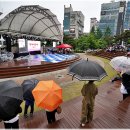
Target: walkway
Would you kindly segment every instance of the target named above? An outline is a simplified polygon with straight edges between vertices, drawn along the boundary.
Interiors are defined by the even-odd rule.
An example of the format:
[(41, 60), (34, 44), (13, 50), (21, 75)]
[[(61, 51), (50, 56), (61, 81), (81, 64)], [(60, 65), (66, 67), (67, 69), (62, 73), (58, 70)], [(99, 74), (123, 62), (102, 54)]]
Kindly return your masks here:
[[(130, 105), (129, 107), (130, 102), (130, 98), (128, 98), (124, 101), (121, 103), (119, 103), (119, 100), (122, 100), (122, 96), (119, 91), (119, 84), (109, 82), (99, 88), (99, 93), (96, 98), (95, 105), (94, 118), (91, 124), (85, 124), (87, 125), (83, 128), (130, 128)], [(48, 125), (46, 117), (45, 112), (41, 111), (37, 112), (36, 111), (33, 118), (29, 118), (25, 119), (22, 117), (20, 119), (20, 128), (67, 128), (81, 128), (80, 125), (80, 117), (81, 107), (82, 97), (78, 97), (74, 99), (63, 103), (62, 108), (63, 109), (62, 113), (58, 115), (58, 113), (56, 116), (57, 122), (51, 125)], [(0, 128), (3, 128), (3, 122), (0, 123)]]

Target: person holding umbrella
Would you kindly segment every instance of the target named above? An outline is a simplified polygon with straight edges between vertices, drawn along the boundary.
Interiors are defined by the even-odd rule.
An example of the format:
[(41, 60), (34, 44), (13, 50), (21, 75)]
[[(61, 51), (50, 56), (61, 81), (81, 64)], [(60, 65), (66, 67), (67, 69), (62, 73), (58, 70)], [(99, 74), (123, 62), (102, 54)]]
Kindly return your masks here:
[(46, 110), (46, 113), (48, 124), (51, 124), (55, 122), (56, 120), (55, 115), (56, 113), (60, 114), (61, 112), (61, 107), (59, 105), (57, 108), (52, 111)]
[(4, 125), (5, 129), (9, 129), (13, 128), (18, 129), (19, 127), (19, 113), (23, 112), (22, 111), (22, 108), (19, 106), (16, 111), (15, 115), (10, 118), (11, 119), (5, 120), (4, 121)]
[[(125, 73), (125, 71), (120, 72), (117, 74), (117, 76), (112, 79), (112, 81), (111, 81), (112, 83), (116, 81), (119, 81), (120, 82), (120, 92), (121, 92), (121, 94), (123, 95), (123, 100), (119, 101), (120, 103), (124, 100), (130, 95), (128, 94), (126, 87), (125, 87), (126, 85), (125, 84), (128, 82), (128, 79), (127, 78), (126, 79), (124, 77), (125, 74), (124, 73)], [(123, 77), (122, 77), (123, 74)], [(125, 85), (125, 86), (124, 85)]]
[(28, 79), (23, 81), (22, 85), (23, 89), (23, 96), (25, 101), (24, 116), (26, 119), (28, 117), (27, 112), (28, 114), (28, 108), (30, 107), (31, 108), (30, 111), (30, 116), (32, 117), (33, 116), (34, 108), (34, 98), (32, 94), (32, 91), (35, 87), (39, 81), (37, 79), (33, 78), (34, 79)]
[[(129, 96), (130, 96), (130, 70), (126, 70), (127, 71), (122, 74), (122, 84), (121, 87), (123, 88), (119, 90), (122, 90), (125, 93), (123, 94), (123, 100)], [(124, 88), (124, 89), (123, 89)], [(124, 91), (123, 90), (124, 90)]]
[(34, 101), (32, 100), (25, 99), (25, 103), (24, 116), (26, 119), (28, 116), (27, 114), (28, 110), (29, 106), (31, 108), (30, 111), (30, 116), (32, 117), (33, 116), (34, 108)]
[(48, 124), (50, 124), (56, 121), (55, 116), (56, 111), (58, 114), (58, 110), (60, 105), (63, 101), (62, 96), (62, 88), (56, 83), (54, 82), (56, 81), (50, 80), (46, 81), (39, 81), (39, 82), (35, 88), (33, 89), (32, 93), (34, 97), (36, 105), (41, 108), (45, 109), (46, 111), (46, 113)]
[[(123, 84), (122, 82), (121, 84), (120, 91), (123, 96), (123, 100), (125, 100), (129, 95), (124, 85)], [(121, 102), (120, 100), (119, 102)]]
[(14, 128), (18, 129), (19, 127), (19, 114), (17, 114), (22, 112), (22, 110), (20, 106), (23, 100), (23, 91), (22, 87), (18, 85), (12, 80), (8, 80), (6, 81), (0, 82), (0, 120), (1, 118), (4, 122), (4, 124), (5, 128), (9, 129)]
[(85, 83), (81, 91), (83, 97), (82, 104), (81, 120), (81, 126), (85, 126), (85, 123), (88, 123), (92, 121), (93, 117), (94, 105), (95, 97), (98, 93), (98, 90), (95, 84), (94, 85), (94, 81), (89, 81), (86, 85)]
[(94, 85), (94, 81), (99, 81), (103, 79), (103, 78), (107, 76), (107, 74), (104, 68), (99, 64), (97, 62), (88, 60), (88, 57), (87, 60), (82, 60), (75, 62), (68, 67), (68, 74), (72, 76), (72, 81), (74, 77), (75, 78), (76, 78), (81, 81), (90, 81), (87, 84), (85, 83), (81, 91), (83, 98), (82, 104), (81, 121), (81, 126), (85, 126), (85, 123), (92, 121), (93, 117), (93, 113), (94, 105), (95, 96), (98, 94), (98, 90), (95, 84)]

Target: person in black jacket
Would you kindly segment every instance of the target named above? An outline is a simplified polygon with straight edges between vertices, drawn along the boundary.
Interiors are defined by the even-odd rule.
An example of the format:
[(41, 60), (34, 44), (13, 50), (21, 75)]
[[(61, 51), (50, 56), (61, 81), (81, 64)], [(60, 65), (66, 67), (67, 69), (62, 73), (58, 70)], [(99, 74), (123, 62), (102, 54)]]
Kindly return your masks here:
[(18, 129), (19, 127), (19, 114), (17, 114), (22, 112), (22, 107), (21, 109), (20, 105), (16, 111), (15, 115), (13, 116), (8, 120), (4, 120), (4, 123), (5, 129), (9, 129), (13, 128)]
[(48, 124), (51, 124), (56, 121), (55, 114), (57, 111), (57, 109), (56, 109), (52, 111), (50, 111), (46, 110), (46, 113)]

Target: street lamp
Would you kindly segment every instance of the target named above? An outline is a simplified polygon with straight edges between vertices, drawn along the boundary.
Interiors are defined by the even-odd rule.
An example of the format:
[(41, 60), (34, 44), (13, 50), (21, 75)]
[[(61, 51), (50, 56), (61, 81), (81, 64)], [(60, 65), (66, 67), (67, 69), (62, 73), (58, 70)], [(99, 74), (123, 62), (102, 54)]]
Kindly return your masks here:
[(45, 49), (47, 41), (44, 41), (44, 54), (46, 54), (46, 47)]

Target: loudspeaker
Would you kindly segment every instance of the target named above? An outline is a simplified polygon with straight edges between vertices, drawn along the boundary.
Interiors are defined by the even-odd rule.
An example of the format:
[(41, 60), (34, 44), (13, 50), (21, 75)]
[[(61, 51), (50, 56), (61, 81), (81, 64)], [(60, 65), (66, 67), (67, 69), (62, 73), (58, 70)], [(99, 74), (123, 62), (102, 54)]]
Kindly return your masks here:
[(7, 36), (6, 36), (5, 40), (6, 38), (6, 50), (9, 52), (11, 52), (11, 38)]

